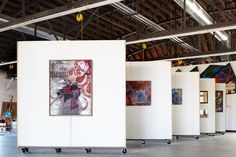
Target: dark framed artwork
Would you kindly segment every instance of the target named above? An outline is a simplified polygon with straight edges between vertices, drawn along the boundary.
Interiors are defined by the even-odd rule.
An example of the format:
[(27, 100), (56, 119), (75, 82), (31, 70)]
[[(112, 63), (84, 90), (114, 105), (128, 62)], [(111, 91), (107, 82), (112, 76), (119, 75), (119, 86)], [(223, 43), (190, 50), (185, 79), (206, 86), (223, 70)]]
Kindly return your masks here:
[(209, 103), (208, 102), (208, 91), (200, 91), (200, 103), (203, 104)]
[(223, 101), (224, 103), (223, 98), (223, 91), (216, 91), (215, 94), (215, 100), (216, 112), (223, 112), (223, 104), (224, 106)]
[(176, 89), (172, 89), (172, 105), (182, 105), (182, 89), (178, 88), (174, 88)]
[(126, 81), (126, 105), (129, 106), (144, 106), (151, 105), (151, 81)]
[(49, 60), (49, 70), (50, 74), (49, 75), (50, 79), (49, 88), (49, 99), (50, 105), (49, 103), (50, 108), (49, 112), (51, 116), (67, 115), (92, 116), (92, 60)]

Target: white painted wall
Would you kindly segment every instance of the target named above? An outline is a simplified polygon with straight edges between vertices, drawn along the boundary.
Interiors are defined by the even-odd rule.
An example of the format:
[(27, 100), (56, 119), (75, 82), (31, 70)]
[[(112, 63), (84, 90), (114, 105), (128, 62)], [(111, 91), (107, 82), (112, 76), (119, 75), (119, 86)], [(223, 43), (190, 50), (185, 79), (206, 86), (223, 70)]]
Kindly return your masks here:
[(225, 83), (216, 83), (215, 88), (216, 92), (218, 90), (223, 91), (223, 112), (216, 112), (216, 132), (225, 132), (226, 128), (226, 123), (225, 125), (226, 117), (226, 94)]
[(171, 62), (161, 62), (156, 61), (152, 62), (127, 62), (126, 67), (126, 79), (135, 81), (140, 80), (151, 80), (151, 106), (127, 106), (127, 139), (171, 139), (172, 137), (171, 100)]
[(182, 88), (182, 97), (183, 104), (181, 105), (172, 105), (172, 131), (173, 135), (200, 135), (200, 112), (199, 91), (200, 93), (199, 86), (199, 81), (200, 83), (199, 77), (199, 73), (197, 72), (179, 72), (172, 74), (172, 88)]
[(215, 133), (215, 79), (213, 78), (209, 79), (200, 79), (200, 91), (208, 91), (208, 103), (200, 104), (200, 109), (207, 109), (208, 113), (208, 117), (206, 118), (200, 118), (200, 132), (203, 133)]
[(6, 74), (2, 72), (0, 72), (0, 111), (1, 113), (2, 103), (5, 101), (10, 101), (9, 95), (13, 95), (13, 102), (16, 102), (17, 98), (17, 94), (16, 87), (17, 80), (12, 79), (14, 80), (11, 81), (10, 79), (6, 79)]
[(231, 95), (226, 95), (226, 130), (236, 131), (236, 113), (235, 115), (236, 111), (236, 94), (229, 94)]
[[(17, 48), (18, 50), (18, 122), (18, 146), (65, 147), (126, 147), (126, 130), (125, 89), (125, 41), (39, 41), (35, 42), (18, 42)], [(54, 59), (62, 60), (87, 59), (93, 59), (93, 116), (49, 116), (49, 61)]]

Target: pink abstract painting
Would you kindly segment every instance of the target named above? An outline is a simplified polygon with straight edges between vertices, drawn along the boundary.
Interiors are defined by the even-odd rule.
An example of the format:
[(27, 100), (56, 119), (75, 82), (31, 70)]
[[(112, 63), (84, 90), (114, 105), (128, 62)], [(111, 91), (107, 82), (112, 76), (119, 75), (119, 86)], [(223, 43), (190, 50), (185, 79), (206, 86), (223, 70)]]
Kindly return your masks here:
[(61, 115), (71, 115), (92, 116), (92, 60), (49, 60), (50, 84), (50, 115), (56, 116)]

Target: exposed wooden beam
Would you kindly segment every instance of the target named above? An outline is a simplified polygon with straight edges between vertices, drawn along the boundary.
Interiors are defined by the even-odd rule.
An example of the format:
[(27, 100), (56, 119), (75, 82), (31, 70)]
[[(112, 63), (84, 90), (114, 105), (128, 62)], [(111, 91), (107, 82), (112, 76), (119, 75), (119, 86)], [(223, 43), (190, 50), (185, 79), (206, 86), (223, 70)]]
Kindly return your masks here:
[(25, 17), (26, 12), (25, 14), (26, 11), (25, 6), (25, 0), (22, 0), (22, 17)]
[(5, 6), (8, 1), (9, 0), (4, 0), (0, 8), (0, 14), (2, 12), (5, 7)]

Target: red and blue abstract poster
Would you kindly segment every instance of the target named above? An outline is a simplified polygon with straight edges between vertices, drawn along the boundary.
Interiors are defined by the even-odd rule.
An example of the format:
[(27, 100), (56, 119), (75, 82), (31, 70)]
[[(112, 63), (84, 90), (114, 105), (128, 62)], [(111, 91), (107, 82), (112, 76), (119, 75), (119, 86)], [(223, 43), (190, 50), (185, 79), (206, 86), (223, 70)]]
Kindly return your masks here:
[(129, 106), (142, 106), (151, 105), (151, 81), (126, 81), (126, 105)]
[(92, 116), (92, 60), (49, 60), (50, 84), (50, 92), (49, 90), (50, 96), (50, 115), (54, 116), (65, 115), (69, 115)]

